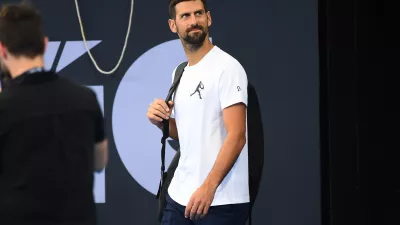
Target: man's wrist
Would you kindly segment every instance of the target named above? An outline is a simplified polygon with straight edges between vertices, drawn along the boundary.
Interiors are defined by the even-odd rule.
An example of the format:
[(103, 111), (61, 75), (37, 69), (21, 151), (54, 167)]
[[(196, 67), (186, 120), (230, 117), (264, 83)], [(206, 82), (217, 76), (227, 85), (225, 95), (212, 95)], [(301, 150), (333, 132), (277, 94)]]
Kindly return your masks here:
[(216, 179), (210, 176), (210, 177), (206, 179), (203, 185), (206, 186), (207, 189), (211, 190), (216, 191), (216, 190), (218, 187), (220, 183), (219, 181), (218, 183), (218, 179)]

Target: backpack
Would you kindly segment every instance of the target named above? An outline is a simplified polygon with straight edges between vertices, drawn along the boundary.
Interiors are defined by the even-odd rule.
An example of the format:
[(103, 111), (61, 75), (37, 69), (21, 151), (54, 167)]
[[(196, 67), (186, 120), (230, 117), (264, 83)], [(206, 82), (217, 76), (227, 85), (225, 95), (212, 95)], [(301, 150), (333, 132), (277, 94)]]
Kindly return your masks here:
[[(248, 146), (249, 184), (250, 202), (249, 225), (251, 225), (251, 214), (254, 203), (258, 194), (262, 175), (264, 160), (264, 136), (262, 118), (257, 95), (254, 86), (250, 83), (248, 83), (248, 101), (247, 114), (248, 138), (247, 142)], [(161, 178), (158, 192), (156, 197), (159, 201), (158, 219), (161, 224), (164, 210), (166, 206), (166, 196), (169, 186), (179, 162), (180, 152), (178, 147), (176, 153), (168, 168), (167, 172), (165, 172), (165, 146), (166, 140), (169, 136), (169, 120), (163, 120), (163, 135), (161, 141), (162, 144), (161, 157), (162, 164), (161, 169)], [(168, 103), (171, 99), (178, 86), (184, 70), (188, 62), (184, 62), (178, 66), (175, 72), (174, 79), (166, 99), (164, 100)]]

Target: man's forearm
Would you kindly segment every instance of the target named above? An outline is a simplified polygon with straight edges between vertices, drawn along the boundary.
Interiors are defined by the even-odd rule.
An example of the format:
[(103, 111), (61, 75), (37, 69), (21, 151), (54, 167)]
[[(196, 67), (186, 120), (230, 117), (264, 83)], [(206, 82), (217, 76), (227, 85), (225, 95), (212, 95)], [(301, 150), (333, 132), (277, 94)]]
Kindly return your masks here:
[(246, 138), (245, 134), (239, 133), (228, 133), (223, 145), (222, 146), (215, 163), (211, 171), (204, 182), (204, 186), (205, 185), (216, 190), (217, 188), (232, 168), (240, 154), (246, 142)]
[[(174, 118), (170, 118), (169, 121), (169, 137), (177, 141), (179, 140), (178, 131), (177, 132), (176, 122)], [(159, 126), (159, 129), (162, 130), (163, 130), (163, 125)]]
[(174, 139), (174, 140), (178, 141), (179, 139), (176, 123), (175, 119), (174, 118), (170, 118), (169, 121), (169, 134), (170, 138)]
[(108, 162), (108, 141), (106, 138), (105, 140), (99, 143), (95, 144), (94, 157), (94, 169), (99, 172), (102, 171), (107, 164)]

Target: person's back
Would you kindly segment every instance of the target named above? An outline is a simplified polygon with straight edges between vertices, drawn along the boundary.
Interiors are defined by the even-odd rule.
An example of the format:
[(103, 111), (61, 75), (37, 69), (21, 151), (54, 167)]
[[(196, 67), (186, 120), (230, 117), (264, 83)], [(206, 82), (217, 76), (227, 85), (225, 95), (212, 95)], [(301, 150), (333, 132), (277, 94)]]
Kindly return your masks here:
[(72, 84), (53, 73), (49, 72), (24, 75), (16, 79), (31, 75), (30, 79), (24, 79), (22, 83), (13, 85), (4, 91), (0, 96), (0, 119), (4, 120), (0, 129), (0, 220), (7, 218), (23, 222), (52, 221), (86, 221), (94, 219), (93, 180), (94, 156), (94, 143), (104, 140), (104, 134), (101, 126), (102, 116), (99, 112), (95, 95), (88, 90)]
[[(62, 224), (87, 225), (95, 224), (95, 206), (93, 194), (93, 181), (95, 168), (100, 170), (104, 167), (106, 160), (104, 146), (105, 142), (103, 115), (94, 92), (88, 88), (76, 84), (60, 77), (54, 72), (44, 71), (40, 63), (35, 67), (35, 57), (27, 57), (23, 63), (20, 58), (13, 55), (6, 44), (7, 38), (0, 33), (0, 53), (7, 52), (9, 57), (0, 57), (3, 70), (7, 70), (12, 76), (0, 94), (0, 224), (4, 225), (15, 224), (21, 225), (30, 224)], [(10, 6), (7, 11), (16, 14), (27, 14), (28, 9), (23, 6)], [(4, 12), (0, 17), (0, 32), (5, 29), (4, 21)], [(42, 63), (42, 54), (37, 60)], [(103, 148), (95, 147), (100, 144)]]

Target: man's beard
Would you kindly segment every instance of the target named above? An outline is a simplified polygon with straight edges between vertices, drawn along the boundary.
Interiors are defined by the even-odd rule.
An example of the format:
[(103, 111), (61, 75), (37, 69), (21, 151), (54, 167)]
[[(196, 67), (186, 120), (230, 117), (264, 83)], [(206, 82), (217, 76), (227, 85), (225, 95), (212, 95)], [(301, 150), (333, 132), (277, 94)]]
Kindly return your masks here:
[[(207, 36), (207, 32), (202, 25), (195, 25), (188, 29), (187, 28), (186, 35), (182, 37), (183, 40), (188, 46), (191, 51), (195, 51), (202, 47)], [(191, 34), (189, 33), (194, 30), (200, 30)]]

